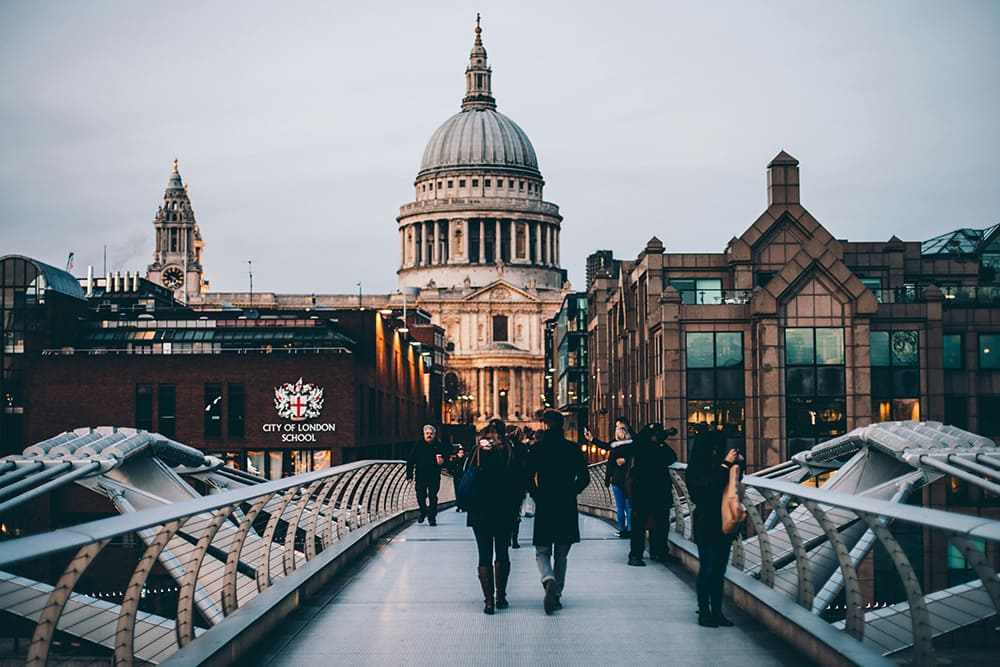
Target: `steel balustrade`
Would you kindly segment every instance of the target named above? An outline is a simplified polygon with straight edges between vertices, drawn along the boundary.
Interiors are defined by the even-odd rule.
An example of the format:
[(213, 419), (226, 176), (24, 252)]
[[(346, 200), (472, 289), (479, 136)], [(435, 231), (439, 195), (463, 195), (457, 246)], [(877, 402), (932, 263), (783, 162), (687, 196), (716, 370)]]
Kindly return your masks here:
[[(221, 622), (310, 561), (334, 556), (336, 542), (361, 526), (390, 520), (417, 506), (412, 482), (406, 480), (404, 461), (369, 461), (355, 463), (237, 489), (33, 536), (0, 542), (0, 608), (36, 621), (25, 664), (45, 666), (58, 633), (67, 633), (107, 648), (115, 665), (161, 662)], [(113, 568), (120, 568), (124, 557), (130, 557), (119, 605), (75, 589), (92, 564), (107, 556)], [(157, 606), (142, 610), (149, 578), (159, 561), (182, 565), (183, 576), (177, 582), (177, 604), (172, 623)], [(18, 575), (18, 571), (31, 570), (33, 564), (66, 562), (66, 554), (73, 554), (53, 587)], [(108, 543), (128, 542), (138, 534), (147, 546), (139, 550), (107, 549)], [(441, 502), (454, 500), (452, 484), (441, 485)]]
[[(896, 495), (897, 502), (844, 493), (764, 477), (747, 476), (742, 479), (747, 488), (744, 504), (748, 512), (748, 524), (735, 542), (730, 565), (820, 618), (828, 612), (827, 604), (818, 602), (815, 585), (824, 583), (823, 600), (830, 600), (842, 589), (847, 604), (842, 619), (831, 624), (878, 655), (898, 657), (908, 651), (907, 659), (918, 665), (935, 665), (934, 637), (1000, 613), (1000, 580), (996, 568), (1000, 555), (1000, 521), (903, 504), (909, 486)], [(971, 583), (930, 591), (924, 589), (930, 582), (948, 579), (928, 572), (934, 564), (923, 561), (924, 572), (918, 572), (892, 530), (895, 523), (919, 527), (925, 539), (943, 537), (962, 553), (975, 577)], [(906, 599), (891, 601), (879, 608), (863, 594), (858, 568), (870, 551), (865, 545), (880, 544), (900, 582)], [(671, 478), (674, 494), (673, 533), (691, 544), (693, 504), (684, 481), (685, 464), (672, 465)], [(613, 497), (604, 486), (605, 463), (590, 465), (591, 485), (579, 496), (580, 511), (610, 517), (615, 510)], [(849, 546), (847, 535), (855, 536), (855, 548)]]

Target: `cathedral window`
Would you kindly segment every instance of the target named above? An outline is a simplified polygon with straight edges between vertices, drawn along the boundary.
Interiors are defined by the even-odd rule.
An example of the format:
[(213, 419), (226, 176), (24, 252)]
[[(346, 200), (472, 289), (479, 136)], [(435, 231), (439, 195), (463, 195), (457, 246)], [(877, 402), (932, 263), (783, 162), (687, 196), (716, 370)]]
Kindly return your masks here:
[(524, 190), (524, 181), (519, 181), (519, 190)]
[(472, 187), (478, 187), (479, 183), (478, 184), (478, 179), (472, 179)]
[(487, 188), (491, 187), (491, 179), (484, 179), (484, 187), (488, 187)]
[(453, 180), (448, 180), (447, 183), (447, 187), (450, 188), (448, 189), (453, 188)]
[(508, 339), (508, 318), (504, 315), (493, 315), (493, 342), (506, 342)]
[(508, 187), (512, 189), (513, 187), (514, 189), (514, 180), (510, 179), (509, 181), (508, 179)]
[(437, 184), (437, 188), (440, 189), (444, 186), (440, 180)]
[(466, 182), (465, 179), (460, 179), (459, 182), (459, 186), (460, 188), (464, 188), (466, 186)]
[(504, 186), (504, 182), (502, 179), (498, 179), (498, 188), (503, 188)]

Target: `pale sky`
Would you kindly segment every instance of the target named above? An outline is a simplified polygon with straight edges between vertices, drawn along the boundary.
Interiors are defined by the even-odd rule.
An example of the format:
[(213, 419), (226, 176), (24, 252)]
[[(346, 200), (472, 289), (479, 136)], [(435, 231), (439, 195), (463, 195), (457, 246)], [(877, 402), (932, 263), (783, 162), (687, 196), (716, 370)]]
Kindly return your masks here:
[(153, 257), (154, 220), (176, 155), (205, 243), (205, 271), (214, 291), (246, 291), (248, 259), (253, 261), (255, 290), (288, 293), (355, 293), (359, 279), (366, 293), (396, 290), (399, 206), (414, 199), (413, 183), (425, 144), (436, 128), (459, 109), (478, 10), (499, 109), (531, 137), (546, 184), (545, 199), (560, 206), (562, 263), (576, 289), (584, 289), (585, 257), (599, 248), (631, 260), (655, 234), (670, 252), (720, 252), (766, 208), (766, 165), (781, 149), (800, 159), (802, 204), (836, 237), (858, 241), (923, 240), (960, 227), (981, 229), (1000, 222), (1000, 1), (751, 2), (497, 2), (478, 7), (466, 2), (37, 2), (1, 0), (0, 19), (0, 254), (23, 254), (61, 267), (72, 250), (78, 276), (91, 264), (100, 273), (106, 244), (109, 270), (144, 271)]

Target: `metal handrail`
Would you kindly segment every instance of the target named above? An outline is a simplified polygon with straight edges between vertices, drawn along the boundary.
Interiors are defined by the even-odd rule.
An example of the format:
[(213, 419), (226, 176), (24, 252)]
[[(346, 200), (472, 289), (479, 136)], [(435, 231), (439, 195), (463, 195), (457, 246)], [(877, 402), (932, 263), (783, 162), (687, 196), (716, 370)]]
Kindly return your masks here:
[[(793, 603), (785, 612), (797, 607), (820, 617), (828, 611), (828, 602), (843, 588), (847, 604), (843, 619), (831, 625), (873, 652), (869, 655), (895, 656), (907, 650), (914, 665), (935, 665), (934, 637), (1000, 613), (1000, 578), (997, 574), (997, 561), (1000, 556), (1000, 521), (858, 495), (853, 495), (749, 474), (742, 480), (748, 490), (742, 503), (748, 511), (748, 524), (734, 544), (730, 565)], [(923, 591), (924, 582), (943, 581), (948, 577), (920, 575), (891, 529), (898, 522), (921, 527), (926, 538), (933, 535), (940, 545), (949, 542), (960, 551), (974, 575), (971, 583), (932, 591)], [(861, 590), (858, 569), (876, 544), (880, 544), (900, 579), (905, 599), (880, 602), (877, 610)], [(674, 496), (674, 533), (688, 541), (693, 539), (692, 515), (695, 508), (685, 484), (686, 465), (674, 464), (671, 473)], [(580, 495), (580, 509), (615, 510), (612, 496), (604, 492), (604, 463), (591, 465), (591, 486)], [(895, 495), (901, 502), (909, 492), (908, 486)], [(906, 640), (899, 639), (901, 628), (906, 628)], [(814, 627), (829, 628), (825, 621)], [(925, 558), (922, 567), (933, 567)]]
[[(45, 665), (57, 630), (78, 636), (113, 651), (114, 664), (157, 663), (194, 641), (264, 591), (277, 585), (311, 560), (335, 559), (341, 551), (330, 548), (348, 533), (363, 526), (376, 526), (417, 507), (412, 482), (405, 480), (405, 461), (361, 461), (127, 514), (42, 534), (0, 542), (0, 608), (36, 621), (36, 627), (25, 664)], [(137, 534), (147, 546), (137, 552), (109, 549), (109, 562), (129, 557), (132, 574), (117, 606), (74, 589), (89, 566), (101, 557), (105, 546)], [(175, 621), (139, 609), (148, 578), (158, 560), (178, 584)], [(70, 560), (55, 585), (18, 576), (17, 570), (30, 571), (37, 562), (63, 563)], [(451, 485), (442, 485), (441, 501), (452, 500)]]

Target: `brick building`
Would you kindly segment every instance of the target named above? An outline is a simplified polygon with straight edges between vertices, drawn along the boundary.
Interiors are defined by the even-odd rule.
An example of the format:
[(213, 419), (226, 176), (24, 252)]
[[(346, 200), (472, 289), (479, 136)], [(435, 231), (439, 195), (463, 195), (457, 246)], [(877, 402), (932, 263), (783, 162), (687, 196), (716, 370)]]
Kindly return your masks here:
[(429, 387), (440, 386), (440, 373), (432, 359), (441, 353), (439, 332), (416, 310), (407, 314), (424, 342), (418, 343), (398, 318), (372, 310), (194, 311), (181, 307), (167, 290), (135, 276), (87, 281), (85, 290), (68, 273), (25, 257), (0, 257), (0, 304), (5, 324), (3, 453), (20, 452), (26, 445), (81, 426), (120, 425), (155, 431), (228, 460), (231, 465), (273, 478), (360, 459), (402, 456), (423, 424), (441, 411)]
[(799, 162), (783, 151), (768, 164), (768, 208), (719, 254), (666, 253), (662, 242), (654, 236), (634, 261), (603, 260), (587, 293), (591, 394), (589, 419), (600, 437), (607, 438), (612, 418), (622, 413), (638, 424), (650, 419), (688, 428), (679, 448), (683, 459), (688, 436), (702, 424), (724, 430), (733, 444), (746, 450), (750, 471), (770, 466), (831, 437), (879, 420), (936, 419), (986, 436), (1000, 437), (1000, 312), (995, 268), (1000, 257), (998, 228), (957, 230), (923, 243), (892, 238), (883, 242), (854, 242), (836, 239), (799, 202)]

